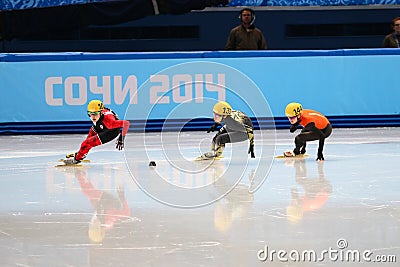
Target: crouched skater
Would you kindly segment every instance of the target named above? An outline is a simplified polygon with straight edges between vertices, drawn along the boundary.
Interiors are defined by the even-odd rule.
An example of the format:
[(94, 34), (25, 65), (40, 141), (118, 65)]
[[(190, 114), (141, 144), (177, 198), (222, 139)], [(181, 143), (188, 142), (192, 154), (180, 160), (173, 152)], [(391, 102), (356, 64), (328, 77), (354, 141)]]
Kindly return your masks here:
[(301, 154), (305, 154), (306, 150), (306, 142), (311, 141), (318, 140), (319, 142), (318, 150), (317, 155), (317, 161), (324, 161), (323, 151), (324, 143), (326, 138), (330, 136), (332, 132), (332, 127), (328, 119), (323, 115), (315, 110), (303, 109), (301, 104), (293, 102), (287, 105), (285, 111), (286, 115), (291, 123), (290, 132), (292, 133), (296, 131), (299, 125), (303, 126), (303, 128), (299, 134), (295, 137), (295, 147), (292, 151), (288, 151), (284, 152), (284, 156), (288, 157), (292, 157)]
[(93, 123), (92, 127), (90, 128), (88, 136), (82, 143), (78, 152), (66, 156), (68, 157), (62, 161), (67, 165), (78, 164), (85, 158), (91, 148), (107, 143), (118, 137), (116, 141), (116, 149), (121, 150), (123, 149), (125, 136), (128, 131), (130, 123), (126, 120), (120, 120), (117, 114), (112, 111), (111, 109), (104, 107), (103, 103), (99, 100), (91, 100), (87, 107), (87, 113)]
[(254, 151), (254, 135), (253, 130), (254, 128), (250, 118), (246, 114), (242, 112), (237, 110), (233, 110), (229, 103), (224, 101), (220, 101), (214, 105), (213, 110), (214, 113), (213, 118), (215, 123), (210, 128), (207, 133), (215, 131), (220, 124), (224, 125), (219, 129), (217, 133), (212, 140), (211, 151), (204, 154), (199, 157), (201, 159), (212, 159), (221, 156), (224, 150), (226, 143), (234, 143), (249, 140), (250, 143), (248, 152), (252, 158), (255, 158)]

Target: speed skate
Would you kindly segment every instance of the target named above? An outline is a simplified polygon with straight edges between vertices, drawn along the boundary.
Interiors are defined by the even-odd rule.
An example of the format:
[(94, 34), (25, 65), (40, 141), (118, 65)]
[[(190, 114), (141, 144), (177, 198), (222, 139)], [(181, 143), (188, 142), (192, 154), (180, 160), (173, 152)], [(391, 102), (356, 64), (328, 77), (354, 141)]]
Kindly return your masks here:
[(206, 161), (215, 160), (219, 160), (225, 157), (221, 156), (213, 157), (209, 157), (205, 154), (202, 154), (204, 155), (199, 156), (194, 159), (194, 161)]
[(280, 159), (292, 159), (301, 158), (305, 158), (309, 156), (309, 154), (297, 154), (299, 155), (291, 156), (279, 155), (275, 156), (275, 158)]
[(85, 166), (81, 163), (90, 163), (90, 160), (88, 159), (84, 159), (78, 163), (76, 164), (66, 164), (64, 163), (64, 159), (60, 159), (58, 164), (55, 165), (55, 167), (80, 167)]
[[(91, 161), (88, 159), (84, 159), (79, 162), (83, 163), (82, 162), (86, 163), (90, 163)], [(64, 159), (60, 159), (59, 162), (64, 162)]]

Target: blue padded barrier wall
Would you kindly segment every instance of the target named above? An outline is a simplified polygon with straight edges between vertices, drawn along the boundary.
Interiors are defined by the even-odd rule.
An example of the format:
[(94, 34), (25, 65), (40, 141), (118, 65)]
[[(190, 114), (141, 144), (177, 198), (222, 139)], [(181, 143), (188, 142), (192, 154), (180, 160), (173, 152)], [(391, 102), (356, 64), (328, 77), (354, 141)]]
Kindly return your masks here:
[(280, 51), (219, 51), (152, 53), (56, 53), (34, 54), (0, 54), (0, 81), (1, 93), (0, 134), (41, 134), (64, 133), (86, 133), (91, 125), (86, 114), (86, 104), (92, 99), (100, 99), (123, 118), (131, 120), (131, 131), (190, 130), (206, 130), (212, 123), (212, 105), (219, 100), (226, 100), (236, 109), (244, 111), (251, 117), (257, 129), (275, 128), (285, 128), (289, 126), (284, 111), (286, 104), (293, 101), (302, 103), (303, 107), (317, 110), (325, 114), (331, 121), (334, 127), (371, 127), (400, 126), (400, 91), (397, 86), (399, 49), (360, 49), (356, 50)]
[[(53, 122), (11, 123), (0, 123), (0, 134), (7, 135), (40, 134), (83, 134), (88, 133), (88, 129), (91, 127), (91, 123), (86, 121), (79, 121), (77, 122)], [(164, 131), (206, 131), (213, 123), (212, 119), (207, 118), (195, 119), (188, 122), (185, 120), (178, 120), (165, 124), (165, 120), (131, 120), (130, 132), (158, 132), (162, 129)], [(379, 116), (372, 115), (368, 116), (327, 116), (334, 128), (355, 128), (378, 127), (400, 127), (400, 115), (395, 115)], [(286, 117), (279, 117), (275, 118), (252, 118), (255, 130), (264, 129), (271, 129), (271, 121), (273, 121), (276, 129), (289, 129), (290, 125)], [(183, 129), (181, 126), (184, 124)]]

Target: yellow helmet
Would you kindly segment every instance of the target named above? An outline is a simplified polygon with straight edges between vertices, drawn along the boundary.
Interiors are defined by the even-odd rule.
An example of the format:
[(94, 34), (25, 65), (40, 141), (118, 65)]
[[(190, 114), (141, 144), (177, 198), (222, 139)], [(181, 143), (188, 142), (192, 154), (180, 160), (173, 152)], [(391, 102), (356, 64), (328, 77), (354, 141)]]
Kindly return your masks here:
[(221, 102), (216, 103), (213, 108), (213, 112), (220, 115), (230, 115), (232, 111), (232, 108), (229, 103), (228, 103), (224, 101), (219, 101)]
[(286, 116), (291, 117), (297, 116), (300, 115), (303, 109), (301, 104), (299, 103), (292, 102), (287, 105), (285, 110)]
[(91, 101), (90, 101), (87, 107), (87, 111), (90, 112), (98, 112), (103, 110), (104, 108), (104, 107), (103, 103), (99, 100), (93, 100)]

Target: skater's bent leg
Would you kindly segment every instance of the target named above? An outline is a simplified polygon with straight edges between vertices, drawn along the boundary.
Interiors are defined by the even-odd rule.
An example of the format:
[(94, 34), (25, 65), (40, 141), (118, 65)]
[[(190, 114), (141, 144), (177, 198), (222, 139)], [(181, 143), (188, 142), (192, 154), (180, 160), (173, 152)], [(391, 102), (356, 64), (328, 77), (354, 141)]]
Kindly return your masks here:
[(227, 132), (225, 133), (216, 135), (213, 140), (213, 149), (216, 153), (217, 157), (221, 155), (225, 147), (226, 142), (227, 143), (234, 143), (244, 141), (248, 139), (248, 134), (245, 132)]
[(213, 139), (211, 148), (217, 157), (222, 155), (226, 143), (230, 143), (230, 139), (228, 133), (218, 133)]
[(300, 154), (305, 154), (306, 152), (306, 141), (302, 147), (301, 146)]
[(330, 136), (332, 132), (332, 127), (330, 123), (329, 125), (322, 130), (322, 131), (325, 136), (325, 138), (329, 137)]
[(116, 129), (113, 129), (96, 134), (93, 135), (87, 138), (81, 145), (80, 149), (77, 154), (75, 158), (77, 159), (75, 160), (81, 160), (85, 158), (90, 149), (96, 146), (107, 143), (114, 139), (119, 135), (120, 131), (118, 128), (114, 128)]
[(301, 132), (300, 134), (296, 136), (295, 141), (295, 148), (293, 152), (297, 155), (301, 153), (303, 154), (305, 153), (306, 143), (308, 141), (312, 141), (317, 140), (319, 139), (317, 134), (312, 132)]
[(220, 145), (224, 145), (227, 143), (233, 143), (240, 142), (244, 141), (248, 139), (248, 135), (247, 132), (241, 132), (237, 131), (231, 132), (233, 131), (228, 132), (225, 130), (226, 131), (221, 131), (215, 135), (215, 136), (213, 139), (213, 144)]
[(221, 156), (225, 148), (225, 144), (222, 144), (218, 146), (214, 146), (216, 147), (212, 150), (215, 152), (215, 156), (217, 157)]
[(300, 154), (300, 150), (302, 147), (306, 145), (306, 141), (304, 139), (304, 134), (300, 134), (295, 137), (295, 149), (293, 151), (294, 154), (296, 155)]
[(329, 123), (328, 126), (323, 129), (322, 131), (325, 137), (326, 138), (321, 138), (319, 141), (318, 154), (318, 158), (316, 159), (320, 159), (323, 160), (323, 151), (325, 139), (331, 135), (332, 131), (332, 127)]
[(228, 133), (224, 133), (222, 134), (218, 134), (214, 137), (212, 142), (212, 146), (218, 146), (225, 145), (227, 143), (231, 143), (230, 138)]
[(75, 157), (75, 159), (79, 161), (85, 158), (90, 149), (96, 146), (98, 146), (102, 144), (102, 143), (97, 135), (95, 135), (83, 141), (80, 148)]

